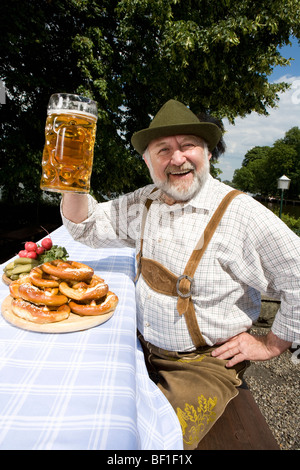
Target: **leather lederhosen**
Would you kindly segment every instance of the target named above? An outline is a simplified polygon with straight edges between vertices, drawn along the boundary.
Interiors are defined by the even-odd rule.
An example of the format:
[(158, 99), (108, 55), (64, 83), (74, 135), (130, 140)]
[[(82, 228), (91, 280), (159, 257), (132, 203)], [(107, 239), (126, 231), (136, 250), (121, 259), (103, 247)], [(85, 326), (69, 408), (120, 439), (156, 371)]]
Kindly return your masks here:
[(194, 280), (194, 274), (205, 251), (220, 221), (228, 206), (235, 197), (242, 193), (237, 190), (231, 190), (223, 199), (210, 220), (205, 230), (192, 253), (181, 276), (177, 276), (157, 261), (143, 257), (142, 253), (145, 224), (148, 211), (153, 201), (149, 199), (146, 201), (142, 218), (140, 251), (137, 255), (137, 274), (136, 279), (141, 274), (146, 283), (154, 290), (165, 295), (178, 297), (177, 304), (177, 308), (179, 315), (184, 315), (189, 333), (196, 348), (207, 345), (201, 333), (195, 312), (192, 296), (192, 291)]

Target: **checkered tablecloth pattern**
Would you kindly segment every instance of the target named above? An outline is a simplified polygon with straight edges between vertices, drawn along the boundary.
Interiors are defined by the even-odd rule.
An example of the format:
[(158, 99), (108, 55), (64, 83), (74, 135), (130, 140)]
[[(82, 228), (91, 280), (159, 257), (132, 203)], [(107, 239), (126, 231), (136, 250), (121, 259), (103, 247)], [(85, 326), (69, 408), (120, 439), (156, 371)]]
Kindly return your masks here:
[[(91, 249), (73, 241), (64, 228), (60, 228), (51, 234), (53, 243), (66, 247), (71, 259), (87, 263), (107, 281), (110, 287), (119, 297), (119, 304), (112, 318), (98, 327), (79, 332), (54, 334), (30, 332), (13, 326), (0, 317), (0, 450), (19, 449), (58, 449), (153, 450), (182, 449), (182, 437), (179, 423), (173, 410), (163, 395), (148, 377), (141, 348), (136, 338), (134, 268), (134, 252), (130, 249)], [(9, 294), (8, 287), (1, 283), (0, 291), (1, 301)]]

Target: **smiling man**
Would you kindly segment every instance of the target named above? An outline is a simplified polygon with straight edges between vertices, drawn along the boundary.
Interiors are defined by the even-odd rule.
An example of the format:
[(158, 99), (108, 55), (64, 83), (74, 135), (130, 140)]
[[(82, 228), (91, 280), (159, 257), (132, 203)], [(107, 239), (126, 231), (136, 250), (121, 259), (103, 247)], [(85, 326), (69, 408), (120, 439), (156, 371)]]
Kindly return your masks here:
[[(209, 172), (210, 159), (223, 138), (220, 127), (206, 119), (199, 119), (189, 108), (175, 100), (169, 100), (158, 112), (148, 127), (135, 133), (132, 138), (132, 144), (145, 160), (154, 183), (115, 200), (99, 204), (90, 196), (71, 193), (63, 195), (62, 210), (63, 222), (75, 239), (92, 247), (109, 246), (134, 246), (137, 253), (136, 297), (137, 307), (137, 325), (149, 372), (172, 405), (181, 423), (185, 450), (194, 449), (222, 413), (229, 401), (237, 395), (242, 375), (249, 360), (267, 360), (282, 353), (300, 336), (300, 239), (278, 217), (252, 198), (212, 178)], [(281, 305), (270, 332), (264, 336), (254, 336), (248, 331), (260, 315), (260, 293), (281, 298)]]
[(199, 137), (191, 135), (177, 135), (170, 137), (165, 137), (156, 139), (150, 143), (144, 155), (144, 158), (148, 167), (153, 181), (156, 186), (161, 189), (166, 198), (166, 202), (171, 205), (177, 202), (182, 202), (187, 201), (194, 197), (204, 184), (209, 174), (209, 161), (212, 155), (208, 151), (207, 145), (205, 141)]

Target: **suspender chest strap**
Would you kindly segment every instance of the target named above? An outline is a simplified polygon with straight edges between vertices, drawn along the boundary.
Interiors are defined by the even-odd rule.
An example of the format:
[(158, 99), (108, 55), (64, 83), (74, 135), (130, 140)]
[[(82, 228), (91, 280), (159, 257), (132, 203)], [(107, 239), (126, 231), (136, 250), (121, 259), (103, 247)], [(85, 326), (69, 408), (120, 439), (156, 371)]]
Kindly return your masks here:
[(166, 268), (160, 263), (154, 260), (142, 256), (143, 240), (146, 216), (152, 202), (149, 198), (146, 203), (142, 220), (141, 235), (141, 246), (140, 251), (137, 256), (138, 270), (137, 278), (140, 272), (146, 283), (155, 291), (166, 295), (178, 297), (177, 304), (177, 310), (180, 315), (184, 314), (188, 329), (195, 347), (205, 346), (205, 342), (200, 331), (192, 299), (192, 291), (195, 272), (206, 249), (229, 204), (237, 195), (243, 193), (237, 190), (233, 190), (226, 195), (223, 199), (210, 220), (205, 230), (192, 253), (185, 267), (183, 274), (178, 277)]

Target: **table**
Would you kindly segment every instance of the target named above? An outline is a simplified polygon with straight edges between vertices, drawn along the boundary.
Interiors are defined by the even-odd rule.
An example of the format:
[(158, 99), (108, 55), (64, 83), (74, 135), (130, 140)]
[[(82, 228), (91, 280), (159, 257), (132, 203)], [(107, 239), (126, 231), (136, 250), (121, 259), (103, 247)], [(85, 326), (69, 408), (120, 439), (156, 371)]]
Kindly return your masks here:
[[(10, 324), (1, 315), (0, 326), (0, 450), (182, 450), (182, 436), (179, 422), (174, 411), (162, 393), (148, 376), (141, 347), (136, 337), (136, 315), (134, 278), (135, 270), (135, 255), (133, 249), (91, 249), (73, 240), (63, 226), (51, 233), (52, 243), (66, 247), (70, 259), (85, 263), (94, 268), (96, 274), (101, 275), (120, 299), (114, 314), (107, 322), (84, 331), (68, 333), (38, 333), (24, 330)], [(1, 303), (9, 293), (7, 286), (1, 282), (0, 297)], [(6, 262), (0, 266), (2, 271)]]

